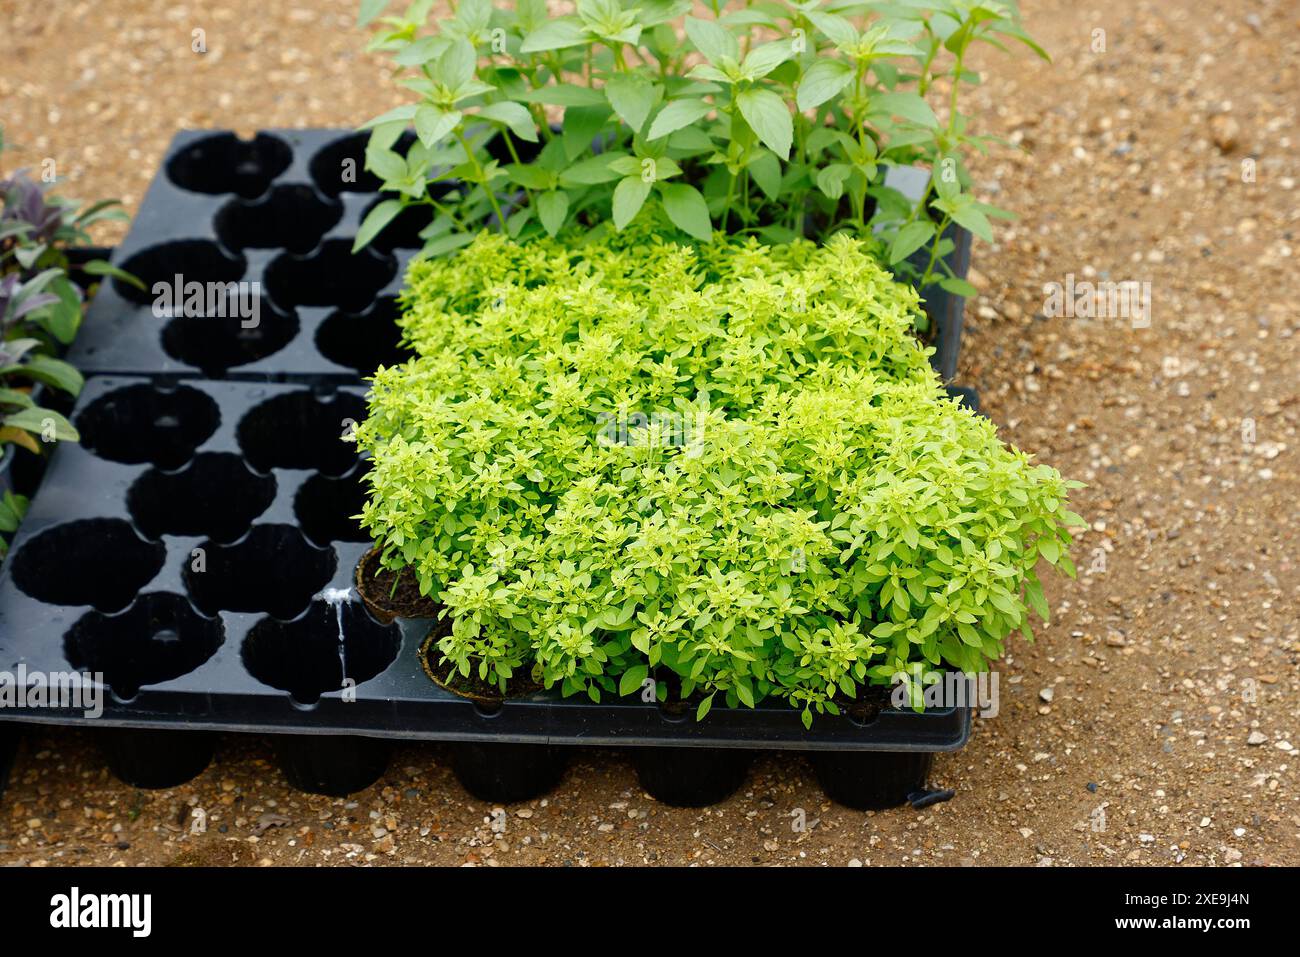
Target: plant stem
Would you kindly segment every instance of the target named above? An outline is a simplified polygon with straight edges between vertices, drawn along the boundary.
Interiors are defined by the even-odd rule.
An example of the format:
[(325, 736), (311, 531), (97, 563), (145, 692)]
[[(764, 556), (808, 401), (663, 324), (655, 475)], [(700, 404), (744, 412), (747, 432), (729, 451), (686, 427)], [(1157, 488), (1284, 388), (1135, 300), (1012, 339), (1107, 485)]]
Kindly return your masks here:
[[(963, 45), (956, 53), (953, 82), (950, 97), (950, 112), (945, 139), (945, 146), (950, 148), (956, 128), (957, 112), (957, 103), (965, 48)], [(938, 251), (944, 232), (951, 220), (950, 215), (946, 214), (937, 229), (932, 244), (928, 263), (918, 288), (923, 289), (928, 285), (938, 255)], [(908, 222), (912, 221), (918, 212), (928, 206), (928, 200), (933, 190), (936, 172), (932, 166), (932, 173), (921, 201), (913, 210)]]
[(447, 215), (456, 226), (460, 227), (460, 219), (453, 208), (444, 206), (426, 192), (425, 196), (417, 202), (424, 204), (430, 205), (440, 214)]
[(475, 172), (477, 181), (484, 189), (497, 220), (499, 232), (506, 232), (506, 224), (494, 192), (484, 176), (482, 167), (463, 134), (462, 129), (458, 126), (455, 131), (455, 135), (466, 155)]
[[(513, 160), (516, 165), (523, 165), (515, 146), (511, 135), (509, 129), (503, 127), (502, 134), (508, 150)], [(531, 189), (524, 187), (524, 191), (529, 206), (533, 207), (533, 197)]]
[(727, 191), (723, 209), (722, 218), (720, 225), (721, 230), (726, 232), (736, 180), (736, 176), (728, 167), (728, 174), (729, 178)]
[(945, 215), (937, 229), (935, 241), (932, 245), (926, 269), (917, 287), (919, 291), (923, 291), (930, 282), (937, 259), (939, 246), (944, 232), (951, 222), (951, 216)]

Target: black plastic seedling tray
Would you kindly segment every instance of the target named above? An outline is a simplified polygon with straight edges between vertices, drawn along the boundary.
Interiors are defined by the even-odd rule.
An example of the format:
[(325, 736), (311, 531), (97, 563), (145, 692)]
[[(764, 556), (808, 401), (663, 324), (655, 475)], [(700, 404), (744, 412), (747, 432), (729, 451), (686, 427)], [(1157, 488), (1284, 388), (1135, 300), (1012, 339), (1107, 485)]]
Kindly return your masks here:
[[(964, 318), (964, 297), (943, 289), (935, 282), (923, 292), (923, 307), (932, 325), (931, 343), (935, 350), (931, 357), (931, 364), (945, 383), (951, 383), (956, 376)], [(915, 202), (925, 194), (931, 172), (921, 167), (895, 167), (887, 168), (884, 183)], [(942, 259), (957, 277), (964, 279), (968, 276), (971, 262), (972, 236), (968, 229), (951, 223), (943, 235), (953, 241), (953, 248)], [(928, 243), (908, 258), (909, 265), (924, 274), (930, 253)]]
[[(270, 732), (335, 738), (282, 744), (282, 763), (311, 790), (349, 790), (384, 770), (364, 737), (473, 742), (455, 761), (479, 793), (522, 795), (555, 778), (560, 745), (627, 745), (653, 748), (637, 759), (647, 780), (664, 777), (663, 790), (716, 791), (711, 777), (735, 778), (738, 758), (681, 755), (679, 748), (790, 749), (813, 752), (931, 752), (957, 749), (966, 741), (970, 718), (966, 710), (885, 711), (868, 723), (824, 716), (806, 731), (793, 708), (717, 709), (702, 723), (636, 697), (598, 704), (542, 692), (489, 710), (431, 684), (417, 655), (432, 622), (406, 619), (385, 627), (370, 617), (352, 586), (355, 567), (368, 546), (355, 520), (361, 501), (363, 464), (343, 436), (364, 411), (360, 388), (190, 380), (176, 384), (126, 376), (90, 379), (73, 415), (84, 442), (60, 447), (0, 574), (0, 670), (101, 673), (109, 691), (102, 715), (90, 720), (77, 710), (14, 709), (7, 718), (37, 722), (85, 722), (108, 728), (182, 730), (182, 735), (127, 735), (109, 750), (116, 771), (137, 783), (161, 785), (198, 773), (212, 745), (197, 731)], [(894, 804), (922, 783), (910, 780), (891, 795)], [(505, 769), (475, 767), (505, 754)], [(347, 598), (332, 605), (323, 596), (332, 588)], [(689, 776), (672, 769), (692, 761)], [(525, 782), (501, 781), (506, 770)], [(508, 745), (543, 745), (522, 752)]]
[[(416, 212), (398, 218), (366, 249), (353, 256), (351, 246), (359, 223), (380, 197), (377, 180), (363, 169), (367, 134), (345, 130), (269, 130), (246, 142), (228, 132), (188, 131), (177, 134), (135, 217), (129, 235), (113, 254), (113, 263), (141, 279), (144, 291), (118, 280), (103, 284), (68, 359), (86, 374), (184, 374), (263, 381), (309, 377), (318, 381), (349, 382), (410, 355), (398, 347), (396, 298), (407, 262), (422, 244), (417, 232), (427, 224)], [(226, 302), (227, 320), (184, 315), (184, 296), (160, 300), (158, 283), (175, 288), (178, 274), (184, 283), (215, 284), (248, 283), (239, 302)], [(257, 283), (257, 324), (251, 326), (252, 284)]]
[[(162, 316), (119, 282), (102, 286), (71, 358), (91, 376), (72, 414), (83, 444), (59, 446), (0, 574), (0, 672), (98, 672), (106, 689), (102, 714), (92, 719), (76, 708), (5, 708), (0, 721), (96, 726), (113, 772), (139, 787), (171, 787), (199, 773), (211, 758), (213, 732), (274, 733), (282, 768), (292, 784), (309, 791), (342, 795), (367, 786), (383, 773), (391, 740), (447, 741), (459, 779), (477, 796), (502, 802), (533, 796), (556, 784), (575, 745), (629, 746), (646, 790), (672, 804), (700, 805), (719, 800), (739, 785), (754, 750), (807, 751), (828, 794), (853, 807), (885, 807), (922, 794), (933, 753), (959, 749), (970, 734), (969, 709), (884, 710), (870, 720), (820, 716), (807, 731), (793, 708), (714, 709), (705, 720), (635, 697), (598, 703), (543, 692), (487, 708), (444, 690), (428, 679), (418, 653), (433, 623), (425, 619), (377, 623), (353, 589), (355, 567), (369, 545), (357, 522), (365, 466), (346, 436), (365, 413), (363, 377), (379, 364), (399, 360), (393, 298), (419, 227), (411, 222), (355, 260), (349, 252), (355, 227), (378, 195), (361, 161), (364, 134), (318, 131), (274, 131), (244, 142), (226, 133), (181, 133), (113, 261), (152, 284), (181, 273), (185, 280), (263, 282), (262, 324), (251, 334), (234, 321)], [(352, 159), (358, 181), (339, 181)]]

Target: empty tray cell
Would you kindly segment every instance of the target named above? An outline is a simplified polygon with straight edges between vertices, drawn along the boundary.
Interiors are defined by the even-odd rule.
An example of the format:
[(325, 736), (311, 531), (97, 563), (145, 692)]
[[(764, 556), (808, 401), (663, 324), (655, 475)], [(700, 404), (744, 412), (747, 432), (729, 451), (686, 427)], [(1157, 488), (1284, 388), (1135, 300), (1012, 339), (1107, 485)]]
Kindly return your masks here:
[(247, 265), (243, 258), (227, 255), (215, 241), (194, 239), (175, 241), (148, 247), (132, 255), (122, 263), (122, 268), (143, 282), (144, 289), (114, 279), (114, 286), (117, 292), (129, 301), (153, 307), (157, 316), (179, 315), (185, 312), (201, 312), (216, 311), (209, 303), (225, 303), (234, 289), (228, 284), (237, 283), (244, 274)]
[(138, 591), (155, 577), (165, 561), (166, 550), (162, 544), (147, 542), (139, 537), (129, 522), (122, 519), (99, 518), (79, 520), (55, 526), (29, 539), (11, 560), (13, 579), (18, 588), (33, 598), (54, 605), (77, 606), (90, 605), (104, 612), (116, 612), (128, 606)]
[(486, 150), (490, 157), (503, 166), (516, 162), (515, 156), (518, 155), (518, 161), (526, 164), (531, 163), (538, 157), (544, 145), (544, 140), (532, 142), (515, 137), (513, 141), (514, 153), (510, 149), (511, 144), (506, 141), (505, 137), (498, 133), (486, 142)]
[(197, 455), (190, 464), (180, 471), (148, 470), (134, 482), (127, 494), (127, 508), (136, 527), (145, 537), (156, 540), (163, 535), (205, 537), (221, 542), (232, 542), (248, 531), (254, 519), (265, 511), (274, 499), (277, 483), (273, 476), (253, 473), (238, 454), (213, 452)]
[(265, 288), (276, 304), (286, 309), (296, 306), (334, 306), (350, 312), (361, 312), (373, 302), (378, 292), (393, 278), (396, 268), (392, 259), (367, 249), (352, 254), (350, 240), (336, 239), (326, 241), (309, 256), (279, 255), (269, 264), (266, 271)]
[(73, 667), (84, 671), (103, 674), (105, 682), (120, 699), (134, 698), (141, 687), (158, 684), (178, 678), (194, 670), (211, 658), (225, 639), (221, 620), (200, 616), (183, 596), (168, 592), (152, 592), (140, 596), (121, 614), (107, 615), (97, 611), (88, 612), (74, 624), (65, 637), (64, 646), (65, 656)]
[(269, 298), (263, 295), (252, 296), (245, 290), (233, 290), (227, 300), (227, 304), (214, 314), (176, 316), (162, 330), (162, 345), (167, 354), (181, 362), (199, 369), (207, 376), (219, 377), (230, 369), (261, 360), (283, 349), (298, 333), (299, 324), (295, 315), (283, 313), (272, 305)]
[(396, 658), (400, 645), (400, 629), (395, 625), (381, 625), (371, 619), (359, 602), (346, 601), (337, 603), (315, 600), (304, 616), (292, 621), (264, 619), (253, 626), (244, 641), (241, 654), (245, 668), (253, 677), (267, 685), (286, 691), (298, 702), (310, 705), (323, 694), (341, 690), (345, 677), (358, 685), (382, 673)]
[(177, 153), (166, 165), (166, 174), (173, 183), (186, 190), (209, 194), (236, 193), (250, 199), (264, 194), (272, 180), (287, 168), (292, 158), (292, 149), (281, 138), (260, 132), (251, 140), (244, 140), (232, 133), (222, 133), (202, 138)]
[(136, 384), (117, 389), (95, 400), (75, 418), (82, 446), (101, 458), (128, 464), (150, 463), (162, 468), (175, 469), (189, 461), (197, 448), (214, 433), (220, 421), (219, 407), (212, 397), (197, 389), (186, 386), (167, 388)]
[(306, 608), (313, 596), (327, 584), (335, 569), (336, 557), (332, 550), (318, 548), (309, 543), (296, 527), (279, 524), (254, 525), (244, 538), (233, 544), (221, 544), (208, 539), (186, 558), (183, 574), (186, 587), (196, 607), (205, 614), (214, 615), (219, 611), (264, 612), (282, 619), (292, 619)]
[(303, 390), (278, 395), (251, 409), (240, 422), (237, 429), (238, 444), (247, 462), (260, 472), (272, 469), (308, 469), (332, 475), (342, 475), (351, 469), (359, 456), (352, 436), (355, 426), (366, 416), (366, 403), (359, 395), (341, 391), (328, 397), (321, 397), (310, 391)]
[(316, 335), (316, 348), (326, 358), (340, 365), (354, 369), (362, 376), (370, 376), (380, 368), (402, 364), (414, 355), (411, 349), (401, 344), (401, 331), (397, 323), (399, 309), (395, 297), (386, 296), (378, 298), (371, 308), (360, 314), (337, 311), (326, 318), (318, 328)]
[(247, 248), (284, 248), (296, 253), (305, 253), (315, 248), (322, 236), (340, 220), (343, 209), (338, 202), (322, 199), (311, 187), (304, 185), (280, 185), (257, 201), (233, 199), (216, 214), (215, 227), (218, 237), (227, 249), (236, 250)]
[[(323, 194), (333, 197), (345, 192), (354, 193), (372, 193), (379, 190), (381, 182), (377, 176), (365, 169), (365, 150), (371, 134), (363, 132), (346, 135), (331, 142), (318, 151), (309, 164), (311, 176), (317, 187)], [(392, 149), (404, 156), (414, 141), (414, 135), (408, 132), (401, 136)]]
[(308, 538), (316, 544), (324, 546), (337, 541), (364, 542), (371, 540), (357, 519), (367, 498), (367, 489), (364, 481), (365, 467), (359, 466), (346, 476), (337, 478), (316, 474), (307, 479), (299, 489), (294, 500), (294, 511), (299, 525)]

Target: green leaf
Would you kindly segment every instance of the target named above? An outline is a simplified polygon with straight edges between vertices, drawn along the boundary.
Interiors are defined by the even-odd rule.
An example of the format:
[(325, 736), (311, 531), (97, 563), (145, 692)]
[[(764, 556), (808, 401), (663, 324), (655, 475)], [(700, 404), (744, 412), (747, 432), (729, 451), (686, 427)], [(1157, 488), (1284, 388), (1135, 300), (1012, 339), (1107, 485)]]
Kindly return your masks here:
[(358, 229), (352, 249), (354, 254), (366, 246), (402, 211), (403, 205), (400, 200), (391, 199), (380, 202), (368, 213)]
[(399, 122), (408, 123), (412, 121), (418, 108), (416, 104), (407, 104), (392, 109), (362, 124), (358, 129), (363, 130), (371, 129), (382, 125)]
[(610, 116), (610, 108), (603, 101), (599, 106), (589, 107), (571, 107), (566, 109), (563, 121), (562, 132), (563, 147), (567, 158), (571, 160), (591, 150), (593, 142), (601, 133)]
[(432, 148), (452, 131), (461, 120), (462, 114), (458, 111), (444, 111), (438, 108), (422, 104), (416, 112), (414, 119), (415, 128), (421, 142), (428, 148)]
[(1078, 514), (1067, 509), (1063, 509), (1060, 513), (1060, 519), (1066, 528), (1087, 528), (1089, 524), (1088, 521)]
[(704, 128), (688, 126), (670, 133), (667, 139), (668, 149), (679, 151), (688, 156), (713, 151), (715, 146), (712, 136)]
[(774, 201), (778, 200), (780, 193), (782, 178), (780, 163), (774, 154), (766, 150), (758, 151), (747, 167), (754, 181), (768, 198)]
[(714, 108), (712, 104), (702, 99), (683, 99), (669, 102), (656, 116), (647, 134), (647, 139), (655, 140), (672, 133), (695, 122), (706, 115)]
[(638, 692), (648, 676), (648, 667), (644, 665), (635, 665), (628, 669), (621, 677), (619, 683), (619, 696), (626, 696)]
[(515, 96), (516, 100), (569, 107), (596, 106), (604, 105), (607, 101), (602, 92), (588, 87), (565, 83), (549, 84), (539, 89), (526, 91)]
[(27, 376), (69, 393), (74, 396), (78, 395), (84, 382), (82, 375), (76, 368), (64, 361), (47, 355), (36, 354), (29, 356), (21, 368), (23, 373)]
[(706, 201), (695, 187), (681, 183), (661, 183), (659, 187), (664, 207), (670, 220), (679, 228), (693, 237), (702, 241), (709, 241), (712, 237), (712, 225)]
[(967, 281), (958, 277), (945, 277), (939, 280), (938, 285), (944, 290), (952, 294), (966, 298), (975, 298), (978, 294), (978, 289)]
[(991, 242), (993, 238), (992, 227), (985, 215), (971, 204), (960, 204), (952, 207), (948, 211), (952, 219), (978, 237)]
[(549, 235), (555, 236), (563, 226), (569, 209), (569, 196), (563, 191), (553, 190), (539, 195), (536, 199), (539, 219)]
[(915, 93), (905, 92), (896, 92), (876, 95), (870, 99), (870, 113), (901, 117), (922, 126), (938, 129), (939, 124), (934, 112), (922, 97)]
[(365, 159), (366, 168), (373, 172), (387, 183), (400, 183), (406, 179), (408, 171), (407, 165), (401, 156), (390, 150), (366, 150)]
[(403, 66), (422, 66), (437, 60), (447, 48), (451, 42), (449, 38), (441, 36), (425, 36), (414, 40), (394, 55), (393, 59), (396, 64)]
[(719, 85), (732, 85), (732, 78), (724, 71), (705, 62), (694, 66), (687, 74), (688, 78), (706, 81), (710, 84)]
[(791, 113), (784, 100), (776, 94), (767, 90), (749, 89), (737, 96), (737, 103), (745, 120), (758, 136), (760, 140), (782, 159), (788, 159), (793, 136), (793, 125)]
[(66, 344), (71, 343), (80, 327), (83, 315), (82, 308), (82, 296), (65, 274), (56, 278), (50, 285), (50, 292), (58, 297), (59, 302), (39, 321), (60, 343)]
[(697, 722), (702, 721), (707, 715), (711, 709), (714, 694), (711, 694), (701, 701), (697, 709), (696, 716)]
[(625, 121), (634, 133), (639, 133), (662, 92), (661, 88), (653, 84), (645, 77), (639, 74), (624, 73), (611, 76), (604, 88), (606, 97), (616, 113)]
[(940, 198), (951, 201), (955, 201), (961, 193), (961, 187), (960, 178), (957, 171), (957, 158), (949, 155), (943, 155), (936, 158), (933, 168), (932, 177), (935, 191)]
[(935, 225), (928, 221), (915, 221), (903, 227), (898, 233), (890, 246), (889, 257), (889, 262), (892, 266), (905, 259), (935, 236)]
[(45, 439), (47, 426), (51, 428), (54, 439), (60, 441), (79, 441), (79, 433), (61, 414), (45, 408), (28, 408), (5, 416), (2, 423), (6, 426), (25, 430)]
[(1044, 621), (1049, 621), (1050, 611), (1042, 591), (1041, 584), (1035, 579), (1029, 579), (1025, 588), (1025, 597), (1028, 604)]
[(477, 234), (473, 232), (463, 232), (447, 234), (431, 240), (425, 244), (422, 251), (425, 256), (430, 257), (440, 256), (467, 245), (475, 239)]
[(471, 81), (474, 76), (477, 63), (477, 53), (475, 47), (467, 40), (458, 38), (452, 41), (435, 62), (431, 69), (432, 80), (443, 84), (451, 90), (457, 90)]
[(996, 32), (1008, 36), (1025, 45), (1044, 61), (1051, 63), (1051, 56), (1019, 26), (1007, 25), (1005, 21), (996, 28)]
[(590, 42), (590, 36), (580, 21), (572, 17), (562, 17), (547, 21), (524, 38), (520, 48), (522, 53), (545, 52), (584, 45)]
[(542, 190), (552, 188), (557, 177), (553, 172), (535, 165), (521, 164), (510, 164), (504, 168), (512, 182), (531, 190)]
[(816, 182), (819, 189), (830, 199), (837, 200), (843, 195), (845, 181), (852, 172), (852, 168), (848, 164), (836, 163), (819, 170), (816, 177)]
[[(490, 23), (493, 10), (493, 0), (461, 0), (456, 6), (455, 21), (463, 26), (467, 32), (479, 32), (486, 31)], [(432, 0), (414, 0), (428, 8), (432, 6)]]
[(709, 62), (716, 65), (721, 59), (728, 58), (734, 61), (739, 59), (739, 44), (735, 36), (717, 21), (703, 20), (688, 16), (685, 19), (685, 28), (687, 35), (696, 48), (702, 53)]
[(21, 246), (14, 250), (14, 255), (18, 263), (25, 270), (30, 270), (41, 256), (49, 247), (45, 244), (28, 247)]
[(604, 153), (579, 161), (560, 173), (559, 178), (560, 183), (565, 186), (594, 185), (613, 181), (620, 178), (622, 174), (609, 168), (612, 162), (627, 155), (622, 153)]
[(744, 59), (741, 65), (742, 71), (752, 79), (758, 79), (766, 76), (791, 57), (793, 53), (791, 41), (782, 39), (763, 44), (753, 49)]
[(853, 73), (848, 64), (842, 61), (823, 57), (812, 64), (804, 74), (798, 85), (796, 96), (796, 105), (800, 111), (814, 109), (840, 93), (853, 80)]
[(531, 142), (538, 142), (538, 135), (536, 125), (532, 115), (525, 106), (515, 102), (505, 101), (483, 106), (477, 113), (479, 117), (504, 124), (519, 138)]
[(84, 272), (90, 275), (105, 276), (117, 279), (141, 290), (145, 290), (145, 284), (137, 277), (121, 269), (102, 259), (96, 259), (85, 263), (79, 268)]
[(810, 10), (804, 12), (808, 19), (838, 47), (850, 47), (858, 43), (859, 33), (850, 20), (838, 15)]
[(29, 503), (27, 497), (14, 494), (6, 490), (0, 501), (0, 532), (11, 533), (16, 531), (27, 510)]
[(612, 204), (613, 220), (616, 229), (621, 231), (639, 212), (651, 190), (653, 184), (645, 181), (638, 175), (624, 177), (618, 184), (614, 191)]
[(740, 701), (748, 707), (752, 709), (755, 705), (755, 701), (752, 689), (747, 679), (738, 678), (735, 685), (736, 694)]
[(357, 27), (365, 27), (383, 12), (391, 0), (361, 0), (357, 23)]
[(523, 207), (507, 217), (506, 225), (508, 234), (513, 238), (517, 237), (522, 229), (532, 218), (535, 211), (532, 207)]
[(15, 405), (21, 408), (31, 408), (35, 404), (27, 392), (0, 386), (0, 405)]

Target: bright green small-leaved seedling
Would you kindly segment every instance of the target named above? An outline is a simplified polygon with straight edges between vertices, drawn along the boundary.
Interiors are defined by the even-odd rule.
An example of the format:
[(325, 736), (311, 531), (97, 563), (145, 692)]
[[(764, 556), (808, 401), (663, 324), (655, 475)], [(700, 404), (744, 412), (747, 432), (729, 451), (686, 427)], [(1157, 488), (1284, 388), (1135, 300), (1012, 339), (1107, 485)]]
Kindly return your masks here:
[(993, 424), (945, 397), (921, 347), (911, 334), (918, 296), (886, 274), (868, 243), (841, 234), (824, 246), (802, 241), (772, 248), (734, 237), (685, 248), (637, 227), (574, 248), (543, 237), (524, 244), (487, 233), (452, 258), (416, 261), (408, 273), (401, 326), (419, 357), (377, 373), (359, 445), (372, 456), (371, 495), (362, 515), (391, 569), (411, 565), (424, 592), (442, 603), (453, 625), (438, 647), (453, 668), (500, 686), (521, 670), (568, 694), (628, 694), (667, 668), (704, 714), (714, 703), (751, 706), (773, 695), (803, 709), (806, 722), (921, 662), (978, 672), (1001, 655), (1013, 630), (1030, 636), (1028, 610), (1048, 612), (1034, 569), (1040, 556), (1070, 573), (1068, 487), (1055, 470), (1000, 442)]

